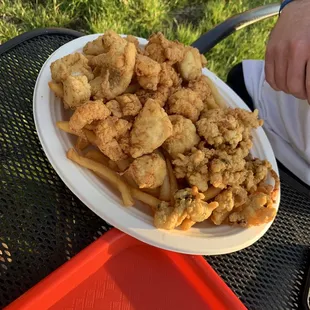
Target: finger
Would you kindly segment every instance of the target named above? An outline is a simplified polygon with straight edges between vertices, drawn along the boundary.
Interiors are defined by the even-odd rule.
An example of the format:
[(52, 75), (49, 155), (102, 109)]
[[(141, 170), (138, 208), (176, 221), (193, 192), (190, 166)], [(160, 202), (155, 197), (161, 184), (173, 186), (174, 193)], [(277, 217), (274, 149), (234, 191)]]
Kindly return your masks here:
[(276, 86), (278, 89), (287, 93), (288, 92), (287, 85), (287, 76), (288, 62), (288, 58), (289, 52), (285, 45), (279, 45), (276, 47), (275, 60), (275, 70), (274, 68), (275, 82)]
[(306, 72), (308, 53), (307, 47), (302, 43), (295, 45), (291, 48), (290, 55), (290, 60), (288, 61), (287, 78), (287, 86), (288, 92), (297, 98), (302, 99), (307, 99), (306, 82)]
[(276, 90), (278, 90), (276, 86), (274, 73), (275, 67), (274, 60), (273, 56), (275, 55), (274, 50), (273, 48), (269, 47), (267, 47), (265, 58), (265, 74), (266, 80), (269, 84), (270, 86)]
[(308, 102), (310, 105), (310, 61), (309, 59), (307, 63), (306, 74), (306, 90)]

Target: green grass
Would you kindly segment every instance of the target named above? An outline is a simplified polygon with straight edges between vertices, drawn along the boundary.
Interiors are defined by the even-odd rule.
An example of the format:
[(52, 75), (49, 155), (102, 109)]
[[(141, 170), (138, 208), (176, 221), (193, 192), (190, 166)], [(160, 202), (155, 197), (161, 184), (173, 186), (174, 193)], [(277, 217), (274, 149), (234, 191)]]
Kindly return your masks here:
[[(222, 0), (96, 0), (0, 0), (0, 43), (5, 41), (23, 32), (42, 27), (65, 27), (88, 33), (103, 32), (110, 28), (120, 33), (132, 34), (143, 37), (147, 37), (155, 31), (162, 31), (169, 39), (177, 39), (182, 42), (189, 44), (201, 35), (229, 17), (233, 15), (257, 6), (275, 2), (274, 0), (236, 0), (232, 1)], [(260, 59), (264, 57), (265, 43), (276, 19), (271, 19), (239, 31), (219, 44), (207, 55), (208, 61), (208, 68), (217, 74), (224, 79), (230, 67), (244, 59)]]

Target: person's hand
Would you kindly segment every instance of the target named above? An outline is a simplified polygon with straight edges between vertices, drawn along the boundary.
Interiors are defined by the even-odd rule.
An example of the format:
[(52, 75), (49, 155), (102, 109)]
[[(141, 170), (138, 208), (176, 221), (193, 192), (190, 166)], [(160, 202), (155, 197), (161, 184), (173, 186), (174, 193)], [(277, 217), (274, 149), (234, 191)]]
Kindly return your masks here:
[(295, 0), (287, 5), (283, 10), (270, 36), (266, 52), (265, 65), (266, 81), (276, 90), (280, 90), (293, 95), (300, 99), (307, 99), (310, 104), (310, 0)]

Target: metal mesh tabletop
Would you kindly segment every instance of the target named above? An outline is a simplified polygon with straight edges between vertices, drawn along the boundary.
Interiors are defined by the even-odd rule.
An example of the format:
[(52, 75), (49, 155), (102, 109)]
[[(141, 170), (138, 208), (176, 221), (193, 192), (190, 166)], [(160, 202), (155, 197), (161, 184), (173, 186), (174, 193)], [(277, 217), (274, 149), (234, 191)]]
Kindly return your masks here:
[[(110, 228), (108, 224), (93, 213), (70, 192), (57, 175), (45, 156), (36, 133), (32, 113), (32, 97), (36, 79), (42, 65), (51, 53), (65, 43), (75, 38), (77, 34), (56, 32), (44, 33), (38, 32), (19, 41), (9, 42), (4, 49), (0, 47), (0, 202), (0, 308), (8, 304), (77, 253)], [(310, 256), (310, 205), (309, 196), (292, 187), (286, 179), (282, 176), (282, 198), (279, 212), (274, 224), (264, 237), (254, 245), (237, 253), (207, 258), (208, 261), (241, 299), (249, 309), (297, 309), (300, 302), (300, 296)]]

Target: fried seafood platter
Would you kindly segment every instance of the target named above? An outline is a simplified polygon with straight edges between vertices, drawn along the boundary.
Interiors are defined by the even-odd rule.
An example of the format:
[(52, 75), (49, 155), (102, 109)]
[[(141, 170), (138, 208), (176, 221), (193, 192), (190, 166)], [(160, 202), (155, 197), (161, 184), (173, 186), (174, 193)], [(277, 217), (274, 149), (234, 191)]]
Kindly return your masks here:
[[(85, 191), (79, 194), (75, 188), (74, 193), (89, 206), (93, 204), (87, 189), (95, 181), (98, 185), (96, 194), (106, 198), (101, 204), (112, 204), (102, 213), (94, 207), (94, 211), (114, 225), (140, 239), (155, 245), (183, 252), (208, 254), (206, 250), (187, 250), (179, 245), (171, 246), (172, 239), (181, 234), (196, 235), (201, 231), (205, 238), (216, 239), (230, 230), (235, 239), (240, 234), (244, 247), (254, 242), (268, 229), (276, 214), (279, 200), (279, 179), (273, 153), (261, 127), (264, 121), (259, 118), (259, 111), (250, 112), (236, 95), (222, 82), (204, 68), (207, 62), (197, 49), (166, 39), (162, 33), (154, 33), (147, 41), (131, 36), (121, 36), (110, 30), (101, 35), (89, 36), (93, 39), (80, 38), (79, 48), (53, 55), (42, 70), (50, 72), (44, 80), (49, 88), (49, 95), (58, 112), (52, 114), (57, 138), (61, 140), (66, 135), (66, 143), (58, 144), (65, 148), (62, 164), (66, 161), (72, 171), (78, 166), (80, 175), (87, 175), (83, 181)], [(138, 220), (146, 222), (140, 228), (152, 231), (149, 239), (141, 237), (130, 220), (119, 225), (115, 216), (127, 216), (132, 213)], [(51, 162), (64, 181), (68, 184), (63, 172), (51, 157), (48, 142), (38, 130), (41, 141)], [(160, 232), (162, 236), (174, 235), (166, 247), (164, 238), (156, 245), (154, 231)], [(244, 232), (248, 230), (253, 232), (247, 241)], [(37, 129), (40, 116), (38, 111), (35, 115)], [(240, 248), (233, 243), (230, 252)], [(105, 188), (104, 193), (98, 193), (101, 187)], [(115, 202), (115, 195), (121, 199)], [(213, 254), (224, 252), (217, 250)]]

